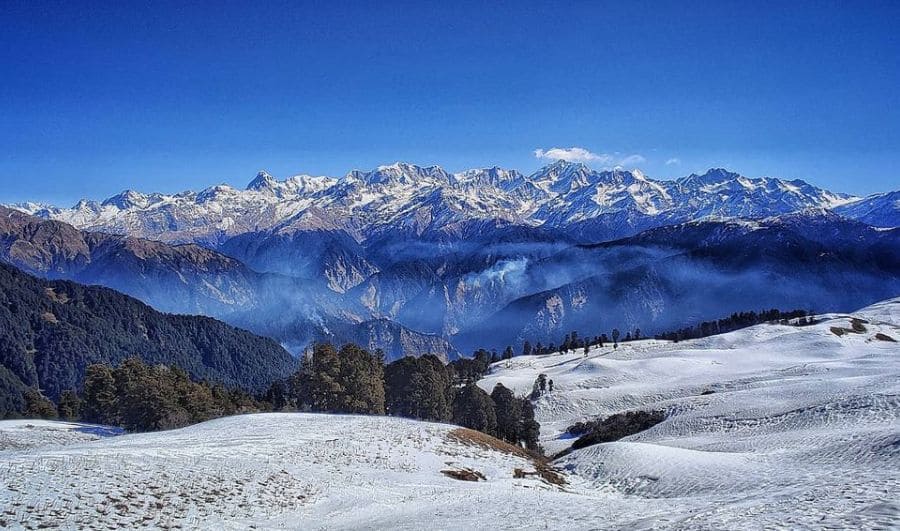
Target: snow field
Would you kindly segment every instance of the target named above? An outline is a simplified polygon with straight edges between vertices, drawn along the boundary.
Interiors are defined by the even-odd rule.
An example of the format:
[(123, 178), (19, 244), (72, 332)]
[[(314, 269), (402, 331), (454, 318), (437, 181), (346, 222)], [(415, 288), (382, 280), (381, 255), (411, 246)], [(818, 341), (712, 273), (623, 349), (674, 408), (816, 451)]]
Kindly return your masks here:
[[(534, 470), (534, 463), (517, 454), (460, 440), (453, 426), (394, 418), (284, 413), (228, 417), (173, 431), (100, 438), (95, 426), (39, 421), (2, 421), (0, 429), (0, 527), (82, 529), (143, 528), (266, 529), (670, 529), (892, 529), (900, 524), (900, 345), (875, 338), (878, 333), (900, 340), (900, 298), (845, 315), (828, 315), (811, 327), (762, 325), (719, 336), (677, 343), (647, 340), (576, 354), (522, 357), (496, 364), (480, 385), (488, 391), (499, 381), (521, 394), (529, 393), (538, 374), (547, 373), (556, 388), (535, 403), (543, 446), (554, 453), (572, 444), (563, 431), (577, 421), (634, 409), (663, 409), (669, 417), (653, 428), (624, 439), (575, 451), (553, 463), (566, 474), (567, 485), (553, 485), (535, 477), (514, 479), (514, 469)], [(445, 476), (443, 470), (474, 470), (486, 480), (470, 483)], [(831, 328), (853, 330), (855, 317), (865, 330), (835, 334)]]
[[(878, 333), (900, 340), (899, 298), (865, 308), (853, 316), (826, 315), (819, 324), (805, 327), (762, 325), (718, 336), (677, 343), (648, 340), (622, 344), (617, 351), (607, 347), (580, 354), (522, 357), (496, 364), (480, 385), (489, 391), (499, 381), (521, 393), (529, 392), (537, 374), (544, 373), (554, 380), (555, 391), (537, 400), (536, 417), (542, 426), (542, 443), (551, 453), (565, 449), (574, 440), (563, 432), (574, 422), (631, 410), (664, 410), (669, 418), (652, 428), (622, 440), (578, 450), (556, 462), (581, 488), (620, 492), (628, 496), (670, 500), (669, 514), (677, 517), (666, 525), (703, 528), (812, 527), (890, 528), (900, 526), (900, 504), (896, 500), (900, 487), (900, 344), (875, 338)], [(853, 329), (853, 319), (863, 319), (865, 331), (837, 336), (831, 328)], [(648, 514), (646, 522), (660, 523), (659, 515)]]

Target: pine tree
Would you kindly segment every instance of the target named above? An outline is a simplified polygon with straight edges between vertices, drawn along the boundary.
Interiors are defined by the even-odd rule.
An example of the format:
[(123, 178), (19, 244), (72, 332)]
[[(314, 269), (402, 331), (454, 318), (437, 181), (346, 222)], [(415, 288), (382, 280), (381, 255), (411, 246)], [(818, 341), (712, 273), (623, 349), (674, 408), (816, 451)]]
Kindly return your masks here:
[(59, 415), (62, 420), (73, 421), (79, 418), (81, 406), (81, 400), (74, 390), (64, 390), (61, 394), (59, 399), (58, 406)]
[(297, 379), (298, 401), (307, 410), (337, 413), (355, 413), (384, 414), (384, 367), (376, 356), (356, 345), (350, 344), (344, 345), (339, 352), (330, 344), (317, 344), (310, 355), (305, 356)]
[(532, 346), (530, 342), (526, 340), (523, 345), (522, 354), (524, 356), (530, 356), (532, 353)]
[(518, 431), (518, 436), (522, 444), (530, 450), (536, 451), (540, 451), (539, 444), (540, 426), (534, 417), (534, 409), (532, 403), (521, 399), (521, 408), (522, 414)]
[(384, 367), (381, 359), (355, 344), (347, 344), (340, 349), (341, 369), (341, 375), (346, 391), (339, 412), (383, 415), (385, 411), (384, 374)]
[(492, 435), (497, 434), (497, 419), (494, 402), (488, 394), (476, 385), (470, 384), (457, 391), (453, 403), (453, 423)]
[(533, 389), (530, 397), (533, 401), (539, 398), (545, 393), (547, 386), (547, 374), (540, 373), (536, 379), (533, 385)]
[(280, 379), (273, 382), (263, 397), (265, 401), (269, 403), (274, 411), (287, 411), (297, 406), (291, 395), (290, 388), (290, 379)]
[(174, 378), (169, 368), (164, 366), (152, 367), (146, 365), (137, 357), (126, 359), (113, 373), (117, 392), (121, 426), (132, 432), (152, 431), (172, 428), (189, 424), (192, 420), (189, 412), (178, 403), (178, 396), (174, 384)]
[(118, 404), (116, 386), (111, 367), (94, 363), (86, 368), (85, 379), (82, 395), (82, 419), (87, 422), (99, 424), (118, 425), (119, 419)]
[(405, 357), (385, 366), (385, 400), (387, 413), (391, 415), (442, 422), (450, 420), (452, 414), (451, 407), (451, 382), (449, 370), (437, 357), (430, 355), (419, 357)]
[(30, 388), (23, 393), (25, 404), (25, 409), (24, 413), (27, 418), (55, 419), (59, 416), (57, 410), (53, 403), (47, 398), (37, 389)]
[(512, 391), (507, 388), (500, 383), (495, 385), (490, 397), (494, 401), (497, 421), (497, 436), (513, 444), (518, 444), (520, 440), (519, 426), (522, 416), (522, 403), (515, 396)]

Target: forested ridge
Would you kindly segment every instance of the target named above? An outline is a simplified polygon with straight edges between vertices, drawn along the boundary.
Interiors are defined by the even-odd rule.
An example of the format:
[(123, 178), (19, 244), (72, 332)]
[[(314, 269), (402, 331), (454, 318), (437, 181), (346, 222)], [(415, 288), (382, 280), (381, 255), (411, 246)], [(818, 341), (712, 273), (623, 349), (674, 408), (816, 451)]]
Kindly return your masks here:
[(274, 380), (285, 377), (296, 369), (296, 361), (276, 342), (207, 317), (164, 314), (130, 297), (106, 288), (82, 285), (68, 281), (47, 281), (33, 277), (5, 264), (0, 264), (0, 417), (24, 410), (24, 391), (30, 388), (38, 389), (46, 396), (56, 401), (65, 390), (82, 388), (86, 366), (96, 363), (116, 366), (131, 357), (137, 357), (149, 364), (177, 365), (195, 380), (207, 380), (251, 392), (263, 391)]

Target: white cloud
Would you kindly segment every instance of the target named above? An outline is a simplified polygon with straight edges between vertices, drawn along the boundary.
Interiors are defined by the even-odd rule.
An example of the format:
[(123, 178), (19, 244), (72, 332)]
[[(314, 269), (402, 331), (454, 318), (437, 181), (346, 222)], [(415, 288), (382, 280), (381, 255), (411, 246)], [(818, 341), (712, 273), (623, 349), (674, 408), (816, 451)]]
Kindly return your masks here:
[(646, 160), (643, 156), (636, 154), (632, 154), (621, 159), (618, 163), (618, 165), (626, 167), (644, 163)]
[(595, 153), (580, 147), (561, 148), (556, 147), (548, 149), (535, 149), (533, 153), (537, 159), (562, 160), (569, 162), (594, 162), (606, 167), (632, 166), (646, 162), (646, 158), (638, 154), (634, 154), (623, 156), (618, 153), (613, 154), (601, 153)]
[(533, 151), (536, 158), (543, 159), (562, 160), (570, 162), (579, 162), (600, 161), (607, 162), (609, 156), (604, 154), (596, 154), (586, 149), (580, 147), (562, 148), (558, 148), (554, 147), (546, 150), (542, 149), (537, 149)]
[(681, 160), (677, 157), (673, 157), (673, 158), (668, 159), (665, 163), (666, 166), (679, 165), (681, 164)]

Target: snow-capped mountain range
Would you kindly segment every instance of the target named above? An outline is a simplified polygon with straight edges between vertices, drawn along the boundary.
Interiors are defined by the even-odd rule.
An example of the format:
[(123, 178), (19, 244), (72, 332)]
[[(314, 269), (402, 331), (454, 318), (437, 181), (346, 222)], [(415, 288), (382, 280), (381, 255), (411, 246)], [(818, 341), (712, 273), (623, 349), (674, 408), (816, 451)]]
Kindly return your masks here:
[(487, 220), (534, 227), (567, 229), (598, 221), (618, 228), (594, 235), (579, 229), (578, 240), (589, 241), (621, 238), (651, 227), (705, 218), (759, 218), (810, 208), (844, 209), (850, 217), (865, 216), (879, 222), (891, 222), (890, 207), (896, 218), (897, 204), (876, 204), (863, 209), (866, 199), (820, 189), (803, 181), (772, 178), (748, 178), (721, 168), (671, 181), (650, 179), (638, 170), (595, 171), (583, 164), (558, 161), (528, 176), (498, 167), (449, 173), (439, 167), (397, 163), (367, 171), (353, 171), (340, 178), (299, 175), (280, 181), (262, 171), (243, 190), (224, 185), (170, 195), (129, 190), (102, 201), (82, 200), (69, 209), (30, 203), (13, 206), (27, 213), (69, 223), (79, 228), (137, 236), (172, 242), (192, 242), (215, 246), (238, 234), (261, 231), (342, 230), (359, 242), (390, 231), (415, 236), (441, 231), (458, 223)]
[(360, 342), (395, 354), (431, 352), (447, 356), (484, 346), (500, 348), (526, 340), (552, 341), (573, 330), (636, 326), (651, 334), (744, 310), (775, 307), (843, 311), (900, 294), (900, 191), (862, 198), (831, 192), (798, 180), (747, 177), (718, 168), (672, 181), (650, 179), (638, 170), (596, 171), (578, 163), (556, 162), (530, 175), (497, 167), (449, 173), (438, 167), (398, 163), (338, 178), (300, 175), (281, 181), (262, 171), (244, 190), (225, 185), (171, 195), (127, 191), (100, 202), (82, 200), (70, 209), (28, 203), (14, 206), (30, 219), (17, 218), (0, 208), (0, 259), (34, 274), (105, 285), (129, 293), (164, 311), (207, 314), (276, 339), (296, 352), (315, 339)]

